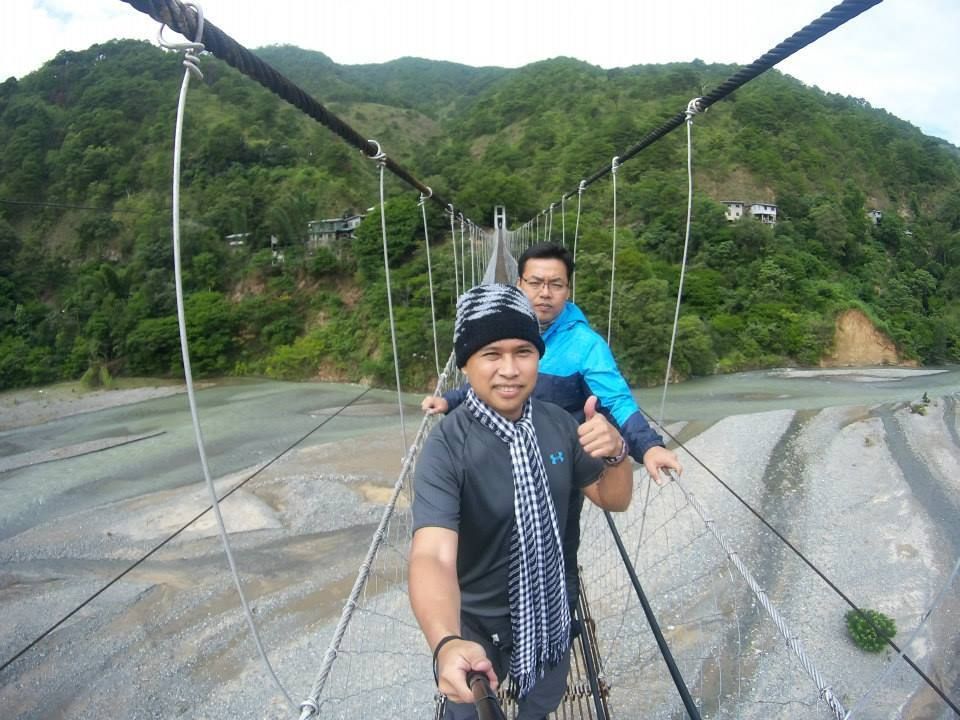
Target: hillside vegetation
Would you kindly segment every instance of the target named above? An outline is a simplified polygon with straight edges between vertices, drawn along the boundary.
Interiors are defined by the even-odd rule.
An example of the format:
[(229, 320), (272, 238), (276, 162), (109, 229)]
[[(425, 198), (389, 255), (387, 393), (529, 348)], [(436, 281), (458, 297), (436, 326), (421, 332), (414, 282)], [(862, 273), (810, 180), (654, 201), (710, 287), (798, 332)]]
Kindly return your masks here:
[[(858, 99), (828, 95), (772, 70), (696, 119), (694, 130), (696, 200), (675, 367), (679, 377), (786, 364), (816, 365), (831, 349), (837, 315), (857, 308), (894, 342), (899, 357), (925, 364), (960, 363), (960, 150)], [(176, 325), (170, 229), (170, 186), (173, 122), (182, 69), (179, 56), (135, 41), (115, 41), (80, 52), (63, 52), (34, 74), (0, 83), (0, 389), (84, 376), (93, 385), (120, 374), (178, 375), (181, 371)], [(196, 373), (392, 382), (392, 369), (379, 214), (371, 211), (352, 242), (313, 253), (306, 251), (307, 221), (365, 211), (377, 202), (376, 167), (334, 135), (210, 55), (188, 98), (184, 139), (182, 211), (187, 321)], [(607, 70), (563, 57), (515, 69), (479, 68), (408, 58), (380, 65), (339, 66), (320, 53), (283, 46), (257, 52), (480, 223), (488, 222), (494, 204), (505, 204), (512, 224), (532, 216), (736, 69), (693, 62)], [(681, 260), (686, 206), (686, 143), (678, 131), (624, 164), (618, 175), (616, 297), (612, 344), (626, 376), (637, 385), (663, 377)], [(426, 387), (434, 373), (423, 228), (416, 192), (392, 179), (387, 214), (400, 361), (406, 387)], [(584, 194), (578, 257), (577, 301), (605, 334), (613, 220), (610, 182), (604, 179)], [(454, 295), (448, 218), (431, 206), (429, 216), (442, 360), (449, 351)], [(780, 221), (773, 228), (750, 219), (728, 224), (720, 200), (777, 203)], [(571, 239), (577, 200), (567, 202), (567, 239)], [(247, 232), (244, 246), (231, 249), (224, 237)], [(884, 212), (880, 226), (867, 219), (871, 208)], [(275, 236), (284, 261), (274, 259), (270, 238)]]

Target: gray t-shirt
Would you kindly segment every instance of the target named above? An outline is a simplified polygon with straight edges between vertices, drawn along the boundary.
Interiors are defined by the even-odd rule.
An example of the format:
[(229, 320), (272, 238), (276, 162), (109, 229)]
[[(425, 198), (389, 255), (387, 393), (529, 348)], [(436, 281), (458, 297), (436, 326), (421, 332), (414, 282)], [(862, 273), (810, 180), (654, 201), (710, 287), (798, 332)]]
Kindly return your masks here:
[[(429, 526), (451, 529), (459, 533), (457, 567), (462, 610), (478, 616), (493, 617), (509, 614), (508, 581), (510, 537), (515, 523), (513, 475), (508, 445), (479, 423), (464, 404), (445, 417), (432, 431), (418, 457), (414, 478), (413, 531)], [(561, 538), (566, 539), (567, 527), (578, 527), (581, 504), (580, 489), (596, 481), (604, 466), (602, 462), (586, 454), (580, 445), (575, 420), (559, 406), (533, 400), (532, 417), (549, 482)], [(568, 576), (568, 591), (572, 590)]]

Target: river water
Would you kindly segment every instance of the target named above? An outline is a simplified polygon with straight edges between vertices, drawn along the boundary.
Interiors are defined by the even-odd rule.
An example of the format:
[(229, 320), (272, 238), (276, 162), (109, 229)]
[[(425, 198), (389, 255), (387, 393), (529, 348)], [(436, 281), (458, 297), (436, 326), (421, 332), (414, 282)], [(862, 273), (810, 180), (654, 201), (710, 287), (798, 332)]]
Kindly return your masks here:
[[(202, 479), (186, 396), (177, 395), (60, 419), (0, 433), (0, 458), (62, 447), (100, 439), (158, 433), (163, 435), (97, 453), (0, 474), (0, 540), (66, 513), (154, 491), (183, 486)], [(197, 392), (200, 419), (212, 475), (221, 476), (266, 462), (322, 423), (305, 444), (328, 443), (378, 428), (397, 433), (398, 459), (405, 445), (396, 427), (400, 410), (394, 393), (351, 385), (323, 383), (293, 383), (265, 380), (230, 380)], [(728, 416), (782, 409), (814, 409), (842, 405), (865, 405), (917, 401), (926, 393), (933, 398), (960, 390), (960, 367), (914, 371), (886, 368), (847, 370), (768, 370), (696, 379), (668, 387), (663, 421), (711, 423)], [(663, 389), (646, 389), (635, 392), (638, 402), (652, 418), (658, 417)], [(420, 419), (419, 395), (404, 395), (404, 417), (408, 436), (412, 436)], [(338, 409), (356, 400), (355, 404), (333, 418)]]

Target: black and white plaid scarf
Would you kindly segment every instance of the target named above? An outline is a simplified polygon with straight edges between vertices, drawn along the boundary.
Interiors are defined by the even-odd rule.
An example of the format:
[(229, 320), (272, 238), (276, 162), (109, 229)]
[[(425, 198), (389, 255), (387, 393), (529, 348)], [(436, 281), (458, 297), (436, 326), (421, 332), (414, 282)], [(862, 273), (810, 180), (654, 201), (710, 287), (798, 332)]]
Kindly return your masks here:
[(509, 670), (520, 697), (524, 697), (547, 668), (558, 664), (569, 646), (570, 618), (565, 581), (564, 565), (556, 513), (532, 418), (532, 403), (527, 399), (521, 418), (515, 422), (503, 418), (477, 397), (472, 387), (468, 391), (466, 402), (472, 414), (483, 425), (509, 446), (513, 474), (515, 523), (511, 538), (508, 586), (513, 644)]

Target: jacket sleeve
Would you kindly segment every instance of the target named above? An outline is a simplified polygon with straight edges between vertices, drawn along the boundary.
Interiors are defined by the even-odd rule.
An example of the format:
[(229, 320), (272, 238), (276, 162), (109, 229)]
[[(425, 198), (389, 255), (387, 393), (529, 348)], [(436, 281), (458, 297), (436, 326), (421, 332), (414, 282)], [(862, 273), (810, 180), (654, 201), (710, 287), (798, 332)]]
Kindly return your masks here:
[(447, 413), (451, 412), (465, 400), (467, 393), (468, 384), (463, 384), (461, 386), (448, 391), (442, 394), (442, 397), (447, 401), (448, 405)]
[(587, 386), (613, 418), (628, 444), (631, 456), (641, 463), (643, 456), (652, 446), (665, 446), (663, 439), (649, 424), (635, 402), (629, 387), (619, 370), (609, 348), (598, 335), (593, 334), (591, 347), (585, 357), (581, 371)]

